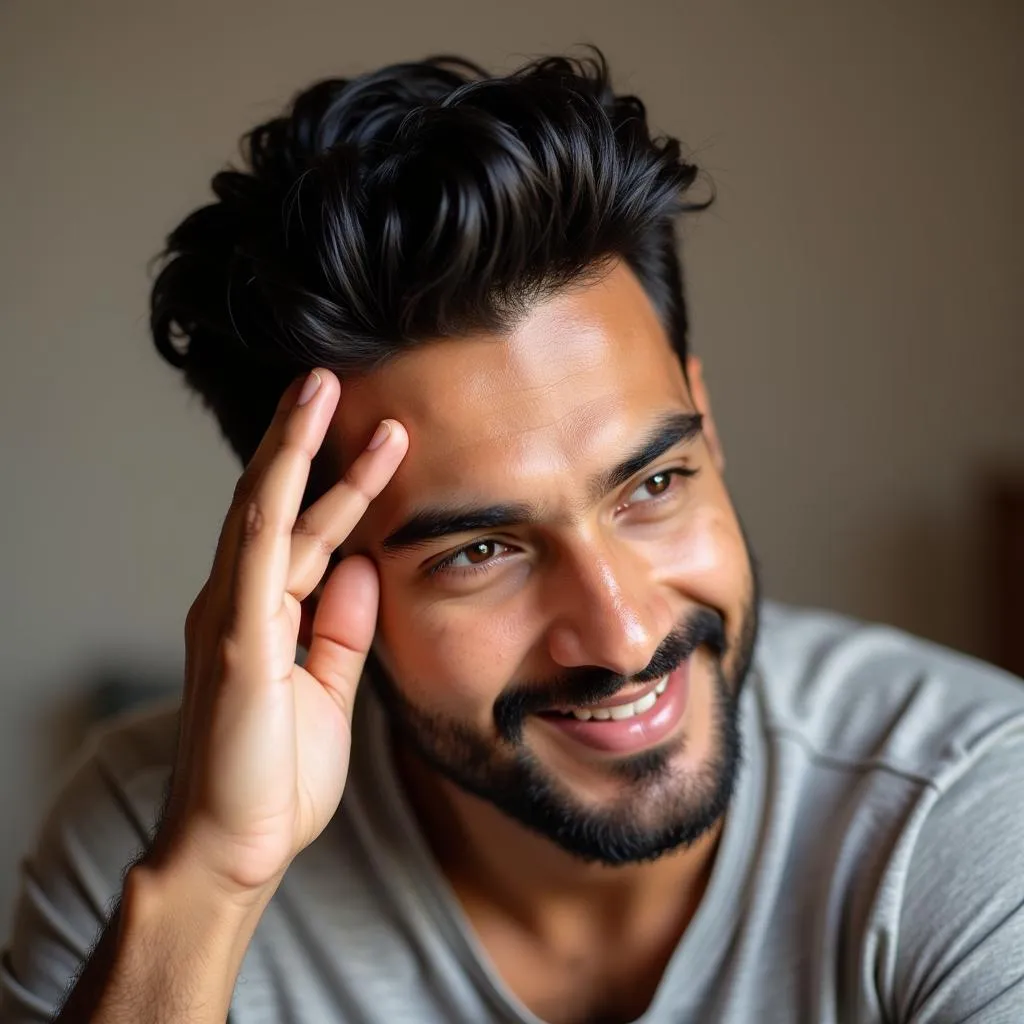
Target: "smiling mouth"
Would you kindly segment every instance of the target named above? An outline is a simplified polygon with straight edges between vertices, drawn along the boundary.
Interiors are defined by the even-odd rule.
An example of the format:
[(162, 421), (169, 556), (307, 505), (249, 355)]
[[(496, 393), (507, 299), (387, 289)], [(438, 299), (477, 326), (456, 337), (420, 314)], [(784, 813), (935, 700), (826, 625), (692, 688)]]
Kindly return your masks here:
[(627, 699), (621, 692), (610, 698), (589, 704), (557, 709), (542, 713), (546, 716), (560, 718), (574, 718), (580, 721), (620, 721), (644, 714), (654, 707), (667, 688), (670, 674), (666, 674), (652, 681), (639, 690), (634, 690)]
[(581, 747), (616, 757), (628, 757), (668, 741), (680, 731), (689, 703), (691, 661), (688, 657), (670, 672), (641, 686), (629, 684), (612, 697), (575, 706), (564, 705), (538, 715), (538, 726), (560, 742), (567, 742), (571, 749)]

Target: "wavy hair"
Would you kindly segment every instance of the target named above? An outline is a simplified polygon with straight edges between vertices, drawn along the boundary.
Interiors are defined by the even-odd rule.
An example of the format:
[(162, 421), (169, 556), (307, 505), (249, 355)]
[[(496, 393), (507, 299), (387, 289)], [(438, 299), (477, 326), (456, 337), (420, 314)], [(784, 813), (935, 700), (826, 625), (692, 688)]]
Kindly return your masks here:
[(629, 264), (652, 301), (681, 360), (686, 354), (687, 320), (674, 226), (678, 213), (708, 205), (685, 198), (698, 173), (673, 138), (652, 138), (640, 99), (613, 93), (606, 62), (598, 50), (584, 59), (545, 58), (498, 78), (462, 58), (442, 57), (392, 65), (354, 78), (322, 80), (298, 94), (283, 114), (255, 127), (242, 138), (243, 167), (222, 169), (211, 179), (215, 201), (192, 212), (169, 235), (151, 295), (151, 329), (157, 349), (213, 411), (227, 440), (243, 462), (251, 457), (289, 380), (303, 371), (322, 364), (343, 376), (368, 371), (413, 345), (476, 331), (508, 330), (538, 300), (620, 258)]

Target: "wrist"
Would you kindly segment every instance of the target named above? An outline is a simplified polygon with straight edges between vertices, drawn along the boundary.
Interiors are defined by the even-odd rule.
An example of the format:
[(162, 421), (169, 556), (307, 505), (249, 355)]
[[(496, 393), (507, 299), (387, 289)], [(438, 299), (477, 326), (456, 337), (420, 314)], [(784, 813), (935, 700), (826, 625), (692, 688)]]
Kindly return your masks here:
[(149, 850), (137, 865), (149, 879), (167, 889), (200, 893), (220, 915), (227, 917), (239, 915), (243, 917), (252, 912), (260, 914), (275, 893), (288, 865), (271, 870), (267, 868), (249, 872), (239, 867), (244, 859), (238, 852), (232, 853), (223, 842), (206, 835), (200, 827), (174, 827), (168, 819), (161, 826)]
[(248, 893), (243, 900), (219, 887), (199, 861), (180, 856), (160, 859), (145, 858), (129, 870), (124, 883), (117, 921), (116, 947), (107, 984), (93, 1020), (121, 1022), (126, 1001), (148, 1010), (132, 1019), (143, 1022), (187, 1021), (191, 1024), (222, 1024), (228, 1012), (235, 982), (246, 951), (271, 893)]
[(173, 916), (198, 934), (209, 932), (211, 937), (227, 937), (237, 933), (248, 938), (276, 890), (277, 885), (245, 889), (229, 886), (208, 869), (203, 860), (181, 847), (172, 851), (155, 847), (129, 870), (124, 887), (124, 897), (133, 899), (141, 913), (155, 917)]

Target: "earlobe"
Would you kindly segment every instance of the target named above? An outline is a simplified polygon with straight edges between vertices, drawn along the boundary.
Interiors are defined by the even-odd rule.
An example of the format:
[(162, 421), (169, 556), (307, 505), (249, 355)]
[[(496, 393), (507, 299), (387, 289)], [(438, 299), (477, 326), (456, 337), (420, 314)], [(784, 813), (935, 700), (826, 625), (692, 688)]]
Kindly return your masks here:
[(703, 370), (701, 361), (697, 356), (689, 355), (686, 362), (686, 373), (692, 398), (697, 410), (703, 417), (703, 434), (714, 464), (720, 475), (725, 471), (725, 458), (712, 411), (709, 396), (703, 380)]

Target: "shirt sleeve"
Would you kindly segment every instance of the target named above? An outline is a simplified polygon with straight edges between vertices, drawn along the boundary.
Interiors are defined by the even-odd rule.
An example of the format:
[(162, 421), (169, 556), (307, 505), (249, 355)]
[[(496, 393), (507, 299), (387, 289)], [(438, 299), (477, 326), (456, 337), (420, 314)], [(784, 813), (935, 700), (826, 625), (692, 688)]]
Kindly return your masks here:
[(923, 825), (909, 865), (900, 919), (897, 961), (896, 994), (900, 1021), (916, 1024), (1017, 1024), (1024, 1021), (1024, 733), (1015, 732), (990, 749), (939, 798)]
[(125, 871), (146, 846), (161, 808), (168, 770), (151, 762), (160, 745), (146, 744), (157, 738), (149, 728), (109, 736), (94, 743), (53, 802), (38, 837), (35, 848), (23, 862), (11, 933), (0, 957), (0, 1023), (5, 1024), (35, 1024), (51, 1020), (62, 1003), (64, 995), (116, 907)]

